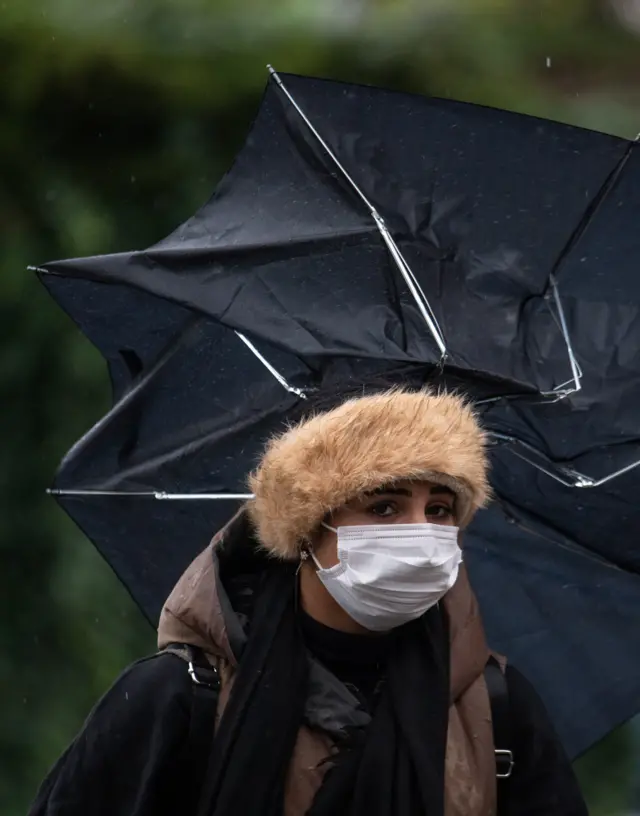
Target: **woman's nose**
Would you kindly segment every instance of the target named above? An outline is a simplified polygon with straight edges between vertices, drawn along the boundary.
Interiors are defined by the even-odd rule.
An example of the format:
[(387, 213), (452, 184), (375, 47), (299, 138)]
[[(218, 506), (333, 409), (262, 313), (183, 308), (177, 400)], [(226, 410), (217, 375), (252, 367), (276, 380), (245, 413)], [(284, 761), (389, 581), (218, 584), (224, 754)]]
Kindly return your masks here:
[(424, 506), (418, 507), (413, 507), (408, 514), (406, 521), (406, 523), (415, 524), (422, 524), (428, 522), (428, 520)]

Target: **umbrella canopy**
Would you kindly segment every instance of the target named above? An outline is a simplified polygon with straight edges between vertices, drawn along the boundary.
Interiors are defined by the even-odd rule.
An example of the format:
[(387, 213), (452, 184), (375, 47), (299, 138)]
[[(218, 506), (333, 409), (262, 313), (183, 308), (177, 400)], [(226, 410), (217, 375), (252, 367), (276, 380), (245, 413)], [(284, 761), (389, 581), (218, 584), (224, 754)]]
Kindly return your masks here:
[(464, 389), (473, 400), (494, 442), (492, 480), (498, 502), (475, 521), (464, 542), (492, 646), (506, 653), (537, 685), (572, 756), (640, 709), (640, 570), (638, 488), (640, 367), (640, 280), (633, 265), (640, 249), (632, 221), (640, 210), (640, 157), (631, 142), (563, 125), (460, 103), (300, 77), (273, 75), (247, 141), (210, 202), (171, 235), (148, 250), (50, 263), (38, 268), (46, 287), (109, 361), (115, 407), (67, 454), (56, 479), (59, 500), (97, 546), (152, 621), (180, 572), (231, 514), (263, 444), (318, 389), (359, 386), (384, 371), (400, 382), (429, 383)]

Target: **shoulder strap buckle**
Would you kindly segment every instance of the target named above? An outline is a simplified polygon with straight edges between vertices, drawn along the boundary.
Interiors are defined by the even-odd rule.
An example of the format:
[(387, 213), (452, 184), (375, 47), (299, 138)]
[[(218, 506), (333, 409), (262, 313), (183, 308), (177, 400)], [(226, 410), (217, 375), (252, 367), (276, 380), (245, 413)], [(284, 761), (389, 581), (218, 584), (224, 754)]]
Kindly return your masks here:
[(200, 687), (213, 690), (218, 691), (220, 687), (220, 676), (217, 667), (211, 663), (205, 656), (202, 650), (188, 644), (171, 643), (159, 652), (159, 654), (168, 653), (175, 655), (188, 664), (187, 667), (188, 674), (194, 684)]
[(511, 777), (514, 767), (514, 760), (512, 751), (505, 749), (495, 749), (496, 767), (496, 777), (499, 779), (507, 779)]
[(220, 684), (219, 675), (217, 670), (213, 665), (206, 667), (200, 666), (196, 666), (192, 660), (188, 660), (188, 673), (194, 684), (208, 688), (217, 690)]
[(515, 763), (513, 753), (508, 747), (512, 742), (510, 716), (509, 691), (503, 667), (493, 654), (485, 666), (484, 676), (489, 696), (494, 739), (496, 772), (496, 778), (503, 781), (509, 779), (512, 775)]

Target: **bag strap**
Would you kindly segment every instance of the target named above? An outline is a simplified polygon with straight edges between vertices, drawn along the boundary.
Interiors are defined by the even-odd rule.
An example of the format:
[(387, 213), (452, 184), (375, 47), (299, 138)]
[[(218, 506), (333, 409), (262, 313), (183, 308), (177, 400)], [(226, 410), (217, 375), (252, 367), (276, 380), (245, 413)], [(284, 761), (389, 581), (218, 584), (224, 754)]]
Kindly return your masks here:
[(192, 683), (191, 705), (189, 731), (187, 739), (187, 766), (193, 785), (201, 789), (215, 734), (215, 724), (220, 688), (220, 679), (218, 669), (208, 661), (203, 651), (190, 645), (171, 643), (158, 654), (173, 654), (187, 663), (187, 671)]
[(498, 815), (507, 816), (507, 798), (509, 782), (514, 766), (514, 761), (511, 745), (509, 698), (508, 686), (504, 672), (496, 657), (491, 656), (485, 667), (484, 674), (490, 700), (494, 739), (494, 747), (496, 766)]

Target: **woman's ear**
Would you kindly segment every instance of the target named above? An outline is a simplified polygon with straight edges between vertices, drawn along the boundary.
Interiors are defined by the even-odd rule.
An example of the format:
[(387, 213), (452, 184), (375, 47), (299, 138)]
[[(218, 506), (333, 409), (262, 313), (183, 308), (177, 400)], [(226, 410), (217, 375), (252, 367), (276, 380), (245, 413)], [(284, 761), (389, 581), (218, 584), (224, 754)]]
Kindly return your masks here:
[(331, 530), (321, 525), (309, 536), (308, 548), (312, 550), (315, 557), (321, 561), (323, 567), (329, 567), (338, 563), (337, 550), (337, 535)]

